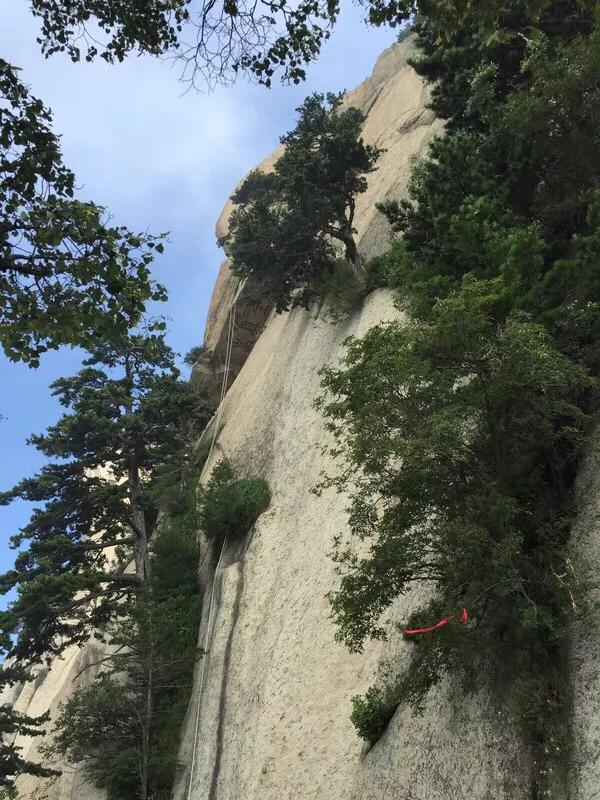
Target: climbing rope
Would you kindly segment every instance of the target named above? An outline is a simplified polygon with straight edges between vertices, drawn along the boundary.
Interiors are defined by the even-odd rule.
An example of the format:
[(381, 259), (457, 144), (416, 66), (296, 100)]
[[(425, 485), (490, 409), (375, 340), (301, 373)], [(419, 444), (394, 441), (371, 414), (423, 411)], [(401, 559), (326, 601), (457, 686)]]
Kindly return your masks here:
[(218, 433), (223, 407), (224, 400), (227, 390), (230, 368), (236, 312), (236, 301), (234, 301), (229, 314), (229, 322), (224, 373), (220, 396), (219, 404), (214, 419), (214, 425), (210, 448), (201, 473), (200, 479), (202, 479), (210, 461), (213, 451)]
[[(446, 625), (454, 619), (455, 619), (457, 615), (453, 615), (442, 619), (434, 625), (427, 627), (415, 629), (403, 629), (403, 634), (408, 636), (426, 633), (430, 633)], [(460, 617), (460, 622), (463, 624), (467, 624), (468, 620), (468, 616), (466, 608), (463, 608)]]
[(198, 745), (201, 701), (205, 678), (208, 646), (211, 639), (214, 622), (215, 593), (217, 578), (228, 541), (227, 535), (223, 542), (219, 559), (214, 574), (210, 598), (207, 625), (204, 638), (203, 647), (201, 671), (197, 694), (197, 706), (195, 720), (195, 730), (193, 743), (192, 758), (187, 796), (187, 800), (191, 799), (195, 769), (197, 747)]
[[(214, 573), (210, 597), (207, 624), (203, 644), (202, 661), (199, 682), (197, 690), (197, 704), (195, 720), (194, 736), (187, 799), (190, 800), (193, 787), (199, 732), (201, 701), (205, 678), (207, 660), (205, 656), (211, 639), (215, 618), (215, 595), (217, 579), (229, 537), (225, 537)], [(235, 327), (236, 307), (236, 296), (229, 313), (225, 365), (219, 403), (215, 414), (211, 445), (199, 479), (204, 478), (204, 473), (210, 462), (218, 433), (225, 396), (227, 392), (233, 344), (233, 336)]]

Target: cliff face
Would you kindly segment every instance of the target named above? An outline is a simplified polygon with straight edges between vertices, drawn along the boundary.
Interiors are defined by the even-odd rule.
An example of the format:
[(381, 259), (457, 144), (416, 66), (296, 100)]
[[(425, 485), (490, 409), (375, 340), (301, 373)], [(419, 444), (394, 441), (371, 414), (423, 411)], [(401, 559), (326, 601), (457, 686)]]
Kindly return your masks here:
[[(408, 655), (407, 644), (397, 640), (368, 648), (363, 655), (353, 656), (335, 642), (325, 595), (337, 582), (329, 555), (333, 536), (345, 530), (347, 497), (330, 493), (317, 498), (309, 492), (323, 471), (334, 467), (320, 452), (325, 440), (322, 421), (311, 405), (319, 390), (319, 368), (340, 359), (346, 335), (364, 333), (371, 325), (396, 315), (389, 293), (381, 290), (371, 295), (360, 314), (343, 326), (334, 327), (298, 311), (271, 319), (226, 398), (216, 457), (226, 455), (267, 478), (273, 491), (272, 506), (261, 518), (243, 551), (227, 552), (216, 579), (213, 632), (199, 670), (181, 756), (186, 767), (175, 795), (176, 800), (360, 800), (399, 800), (407, 798), (526, 798), (527, 770), (520, 762), (518, 739), (507, 730), (504, 718), (487, 715), (489, 701), (483, 697), (465, 697), (462, 689), (445, 683), (432, 695), (428, 712), (421, 719), (399, 712), (380, 742), (367, 753), (349, 721), (351, 696), (365, 691), (387, 660), (398, 666)], [(415, 598), (405, 598), (397, 609), (403, 617)]]
[[(347, 530), (347, 497), (330, 492), (318, 497), (311, 493), (322, 472), (335, 469), (321, 449), (327, 441), (322, 420), (312, 405), (320, 390), (319, 369), (340, 362), (345, 338), (398, 315), (391, 294), (383, 290), (372, 293), (359, 313), (338, 326), (299, 310), (269, 317), (239, 370), (224, 402), (220, 430), (209, 469), (223, 455), (268, 479), (274, 495), (270, 509), (260, 518), (248, 542), (225, 552), (216, 576), (212, 614), (206, 601), (200, 643), (208, 650), (199, 667), (181, 751), (182, 771), (174, 800), (414, 800), (529, 798), (529, 772), (517, 737), (502, 714), (490, 713), (490, 697), (470, 695), (447, 680), (433, 693), (426, 713), (419, 719), (406, 712), (397, 713), (382, 739), (368, 753), (349, 722), (351, 696), (364, 692), (389, 663), (396, 670), (409, 656), (407, 645), (398, 639), (368, 647), (363, 655), (351, 655), (335, 641), (326, 595), (338, 582), (329, 554), (334, 536)], [(346, 99), (366, 111), (365, 139), (387, 149), (376, 172), (370, 177), (368, 190), (360, 199), (357, 220), (360, 248), (368, 256), (386, 248), (390, 236), (384, 219), (374, 208), (375, 201), (403, 196), (412, 157), (423, 152), (432, 135), (441, 128), (426, 109), (427, 91), (406, 60), (413, 46), (408, 40), (384, 52), (371, 76)], [(226, 340), (235, 283), (225, 262), (218, 278), (207, 329), (207, 344)], [(417, 596), (403, 597), (395, 610), (404, 618)], [(231, 209), (227, 205), (218, 223), (217, 234), (223, 237)], [(236, 309), (236, 333), (244, 318), (243, 304)], [(277, 154), (260, 165), (267, 170)]]
[[(431, 136), (443, 128), (426, 107), (428, 90), (406, 60), (413, 52), (412, 41), (406, 40), (400, 44), (388, 48), (379, 58), (370, 77), (345, 97), (345, 104), (359, 107), (367, 116), (363, 131), (365, 140), (385, 150), (378, 161), (378, 168), (369, 178), (367, 191), (358, 197), (355, 221), (359, 250), (368, 258), (388, 248), (389, 228), (385, 219), (375, 208), (375, 202), (404, 197), (412, 158), (424, 153)], [(265, 327), (270, 311), (268, 306), (250, 298), (229, 270), (229, 261), (224, 260), (215, 285), (207, 318), (204, 342), (206, 352), (194, 367), (193, 378), (207, 392), (209, 401), (218, 404), (227, 352), (228, 331), (233, 300), (237, 299), (227, 389), (231, 385)], [(227, 233), (229, 219), (234, 207), (229, 200), (218, 219), (215, 232), (218, 240), (222, 242)], [(257, 165), (263, 171), (270, 171), (280, 154), (280, 148)]]
[[(19, 712), (35, 717), (49, 713), (52, 720), (56, 716), (60, 705), (70, 696), (75, 688), (89, 685), (96, 676), (102, 652), (98, 644), (90, 641), (84, 648), (71, 647), (59, 658), (54, 659), (50, 666), (40, 668), (34, 681), (4, 692), (0, 699), (0, 703), (9, 703)], [(63, 773), (56, 778), (42, 779), (27, 775), (21, 776), (17, 781), (18, 798), (25, 800), (105, 800), (106, 793), (87, 782), (79, 769), (69, 765), (51, 763), (47, 765), (60, 769)], [(40, 737), (17, 737), (15, 743), (22, 748), (24, 757), (30, 761), (48, 761), (40, 757), (40, 746), (48, 743), (50, 736)], [(52, 727), (51, 721), (45, 726), (47, 733)]]
[[(230, 375), (214, 450), (205, 475), (223, 455), (270, 481), (273, 501), (245, 542), (225, 550), (213, 584), (209, 575), (199, 640), (207, 652), (199, 663), (181, 747), (181, 771), (172, 800), (531, 800), (527, 754), (503, 712), (501, 698), (470, 694), (448, 679), (432, 692), (423, 717), (399, 710), (380, 741), (369, 751), (357, 737), (349, 719), (351, 697), (374, 683), (389, 664), (394, 671), (407, 662), (411, 651), (400, 638), (368, 646), (362, 655), (352, 655), (335, 641), (326, 595), (338, 582), (329, 554), (334, 536), (347, 530), (347, 496), (330, 492), (318, 497), (310, 492), (323, 473), (336, 469), (322, 450), (328, 439), (313, 404), (320, 391), (319, 369), (341, 360), (347, 335), (359, 335), (375, 324), (398, 316), (390, 292), (373, 292), (357, 315), (337, 325), (300, 310), (277, 316), (262, 304), (250, 305), (224, 261), (215, 286), (205, 333), (207, 352), (193, 370), (198, 381), (208, 382), (213, 401), (219, 399), (231, 326)], [(424, 153), (429, 141), (442, 127), (426, 108), (427, 90), (406, 62), (413, 46), (407, 41), (388, 49), (378, 61), (372, 75), (345, 100), (366, 112), (365, 140), (387, 149), (359, 202), (356, 219), (360, 250), (369, 257), (387, 248), (389, 232), (374, 202), (404, 196), (412, 157)], [(556, 788), (556, 800), (591, 800), (600, 794), (600, 762), (597, 757), (600, 734), (600, 627), (589, 625), (573, 633), (574, 758), (577, 766), (572, 787)], [(90, 646), (54, 663), (49, 674), (13, 693), (18, 708), (29, 713), (53, 712), (70, 689), (86, 660), (94, 660)], [(590, 457), (580, 480), (582, 513), (574, 541), (577, 555), (586, 557), (592, 570), (600, 561), (598, 526), (599, 474), (595, 458)], [(79, 773), (68, 771), (46, 793), (52, 800), (102, 800), (103, 795), (83, 783)], [(416, 592), (399, 600), (393, 612), (405, 618), (419, 598)], [(24, 777), (19, 796), (29, 800), (41, 783)], [(228, 203), (217, 224), (217, 237), (224, 237), (232, 207)], [(34, 756), (40, 742), (25, 742), (27, 755)], [(276, 153), (260, 165), (264, 170), (274, 163)]]

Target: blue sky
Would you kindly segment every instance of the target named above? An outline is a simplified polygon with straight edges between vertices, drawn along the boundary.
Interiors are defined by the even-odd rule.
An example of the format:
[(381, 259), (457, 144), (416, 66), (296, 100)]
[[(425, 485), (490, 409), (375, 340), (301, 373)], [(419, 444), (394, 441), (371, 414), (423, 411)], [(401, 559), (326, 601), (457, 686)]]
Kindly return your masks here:
[[(131, 57), (122, 65), (73, 64), (65, 57), (42, 58), (35, 42), (38, 26), (29, 13), (27, 0), (13, 0), (3, 4), (0, 37), (0, 56), (22, 68), (23, 81), (53, 110), (55, 131), (61, 134), (65, 163), (76, 173), (80, 198), (106, 205), (116, 221), (135, 230), (170, 231), (170, 241), (163, 256), (154, 264), (154, 275), (169, 288), (169, 303), (159, 309), (170, 317), (168, 341), (181, 354), (201, 342), (208, 303), (222, 255), (215, 243), (214, 226), (223, 204), (241, 177), (276, 147), (279, 135), (294, 126), (294, 108), (312, 91), (336, 91), (352, 88), (368, 75), (379, 53), (395, 39), (392, 31), (365, 27), (360, 9), (345, 0), (340, 22), (319, 61), (310, 68), (307, 83), (298, 87), (278, 86), (270, 90), (243, 82), (208, 93), (185, 92), (178, 80), (177, 65), (147, 57)], [(48, 384), (58, 376), (73, 374), (79, 365), (79, 354), (71, 349), (45, 355), (38, 370), (11, 364), (0, 354), (0, 439), (0, 490), (5, 490), (40, 466), (42, 457), (24, 442), (29, 434), (43, 431), (61, 412), (48, 391)], [(28, 517), (28, 505), (19, 502), (0, 509), (0, 571), (10, 567), (14, 555), (8, 545), (9, 538)]]

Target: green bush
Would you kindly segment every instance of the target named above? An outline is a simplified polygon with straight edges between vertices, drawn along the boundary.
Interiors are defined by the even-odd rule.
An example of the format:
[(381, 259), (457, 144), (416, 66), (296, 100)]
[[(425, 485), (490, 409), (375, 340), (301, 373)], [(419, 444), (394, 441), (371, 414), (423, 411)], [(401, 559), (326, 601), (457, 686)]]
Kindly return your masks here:
[(365, 295), (365, 288), (357, 277), (350, 263), (343, 259), (338, 259), (333, 264), (331, 270), (323, 272), (314, 283), (314, 294), (319, 303), (319, 314), (323, 313), (334, 323), (350, 317), (360, 306)]
[(214, 468), (206, 487), (201, 487), (199, 500), (200, 518), (200, 525), (207, 538), (220, 545), (227, 537), (230, 541), (239, 539), (246, 535), (259, 516), (268, 508), (271, 498), (269, 486), (264, 479), (256, 477), (238, 479), (230, 461), (222, 460)]
[(398, 289), (405, 287), (409, 270), (409, 258), (403, 240), (398, 240), (393, 243), (389, 250), (383, 254), (372, 259), (367, 265), (367, 291), (372, 291), (378, 288), (388, 287)]
[(352, 701), (353, 709), (351, 715), (351, 720), (359, 736), (371, 745), (375, 744), (383, 734), (387, 726), (391, 720), (398, 706), (398, 700), (395, 693), (391, 687), (381, 689), (371, 686), (363, 696), (353, 696)]

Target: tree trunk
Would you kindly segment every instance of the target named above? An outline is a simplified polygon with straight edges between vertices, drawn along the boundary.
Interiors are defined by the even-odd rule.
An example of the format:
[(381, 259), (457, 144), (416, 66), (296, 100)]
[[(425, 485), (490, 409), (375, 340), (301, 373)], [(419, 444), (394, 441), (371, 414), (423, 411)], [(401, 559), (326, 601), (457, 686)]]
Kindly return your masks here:
[(367, 275), (366, 270), (359, 253), (354, 238), (351, 225), (346, 224), (342, 227), (336, 228), (332, 226), (328, 228), (328, 234), (336, 238), (343, 243), (345, 251), (345, 258), (350, 264), (357, 279), (361, 284), (365, 284)]
[[(135, 536), (132, 547), (136, 574), (140, 582), (141, 591), (138, 595), (147, 605), (149, 617), (146, 622), (150, 639), (148, 649), (143, 660), (144, 695), (142, 699), (143, 706), (140, 710), (141, 724), (140, 763), (140, 783), (139, 792), (140, 800), (148, 800), (150, 748), (153, 708), (153, 637), (151, 600), (148, 596), (147, 583), (150, 576), (150, 563), (148, 545), (148, 531), (146, 517), (142, 501), (142, 490), (140, 478), (140, 455), (142, 443), (137, 432), (130, 448), (128, 460), (128, 481), (131, 521)], [(132, 416), (134, 412), (133, 403), (133, 377), (129, 357), (125, 357), (125, 368), (129, 391), (127, 406), (127, 413)], [(143, 631), (138, 631), (138, 635), (144, 636)]]
[(356, 260), (353, 261), (349, 259), (354, 274), (357, 279), (362, 285), (366, 284), (367, 272), (365, 267), (359, 255), (357, 254)]
[(148, 554), (148, 540), (145, 513), (141, 504), (141, 488), (139, 482), (139, 477), (136, 458), (134, 454), (130, 459), (129, 474), (128, 479), (129, 483), (132, 519), (136, 537), (133, 546), (134, 559), (136, 574), (139, 578), (142, 584), (147, 580), (150, 574), (150, 568)]
[[(148, 550), (148, 538), (145, 513), (141, 501), (141, 490), (139, 468), (139, 452), (140, 448), (139, 437), (137, 433), (128, 458), (128, 486), (130, 495), (131, 517), (135, 534), (135, 540), (133, 544), (133, 551), (136, 574), (142, 584), (146, 581), (150, 573)], [(125, 357), (125, 370), (130, 392), (127, 407), (128, 414), (133, 416), (133, 402), (132, 398), (133, 380), (129, 358)]]
[(344, 238), (345, 252), (346, 258), (350, 264), (357, 279), (363, 284), (365, 284), (367, 275), (366, 269), (359, 254), (356, 244), (352, 235), (347, 238)]
[[(149, 768), (150, 746), (151, 727), (153, 710), (153, 649), (151, 643), (145, 666), (145, 706), (143, 710), (143, 721), (141, 751), (140, 800), (147, 800), (148, 796)], [(150, 622), (150, 636), (152, 636), (152, 625)]]

